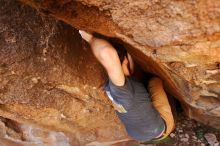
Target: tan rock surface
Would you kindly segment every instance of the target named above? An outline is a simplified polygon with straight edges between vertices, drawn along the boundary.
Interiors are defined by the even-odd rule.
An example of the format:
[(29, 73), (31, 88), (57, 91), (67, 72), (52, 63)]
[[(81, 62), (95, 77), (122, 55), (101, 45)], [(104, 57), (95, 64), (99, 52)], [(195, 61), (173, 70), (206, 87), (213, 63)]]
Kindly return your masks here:
[(29, 7), (11, 0), (0, 0), (0, 7), (0, 116), (27, 124), (36, 125), (48, 129), (62, 131), (70, 133), (73, 139), (73, 145), (84, 145), (90, 143), (113, 143), (118, 140), (123, 140), (127, 138), (122, 125), (115, 115), (110, 103), (104, 95), (102, 86), (106, 78), (103, 69), (93, 56), (88, 47), (82, 41), (76, 29), (46, 15), (55, 17), (77, 28), (99, 33), (120, 39), (138, 64), (146, 71), (156, 74), (163, 79), (168, 92), (180, 100), (188, 116), (209, 125), (220, 128), (220, 28), (220, 1), (210, 0), (193, 1), (155, 0), (151, 1), (139, 0), (135, 1), (127, 0), (114, 1), (102, 0), (68, 0), (62, 1), (42, 0), (20, 0), (24, 3), (38, 9), (38, 12)]
[(4, 131), (4, 133), (1, 133), (0, 138), (0, 145), (3, 146), (70, 146), (70, 143), (71, 141), (64, 133), (60, 132), (53, 131), (49, 131), (39, 128), (34, 127), (29, 125), (18, 123), (12, 120), (3, 118), (1, 117), (0, 119), (1, 131)]
[(41, 15), (33, 9), (29, 7), (12, 0), (0, 1), (0, 115), (6, 118), (30, 125), (34, 125), (39, 127), (57, 131), (63, 131), (70, 134), (73, 140), (72, 145), (84, 145), (93, 142), (105, 142), (125, 139), (127, 137), (123, 127), (120, 123), (114, 112), (109, 100), (105, 96), (101, 86), (105, 80), (105, 75), (103, 70), (90, 51), (82, 42), (81, 38), (77, 30), (68, 25), (49, 17)]
[(85, 29), (89, 31), (96, 32), (109, 36), (121, 39), (127, 46), (128, 50), (142, 67), (146, 71), (154, 73), (164, 79), (168, 91), (175, 96), (181, 101), (188, 116), (207, 124), (220, 128), (220, 116), (219, 112), (220, 100), (220, 66), (220, 1), (212, 0), (207, 0), (193, 1), (189, 0), (185, 1), (165, 0), (161, 1), (155, 0), (150, 1), (142, 0), (133, 1), (129, 0), (112, 1), (108, 0), (76, 0), (56, 1), (48, 0), (44, 1), (26, 0), (20, 0), (34, 7), (46, 14), (48, 14), (64, 21), (79, 29)]

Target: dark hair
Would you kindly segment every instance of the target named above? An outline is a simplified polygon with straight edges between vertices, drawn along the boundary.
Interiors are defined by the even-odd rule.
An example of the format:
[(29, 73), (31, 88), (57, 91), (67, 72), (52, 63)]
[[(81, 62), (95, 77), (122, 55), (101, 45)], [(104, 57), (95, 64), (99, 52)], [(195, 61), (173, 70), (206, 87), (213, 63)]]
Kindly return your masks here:
[(98, 38), (100, 38), (106, 40), (110, 43), (111, 43), (111, 45), (115, 48), (117, 52), (121, 63), (123, 62), (125, 56), (126, 58), (127, 56), (127, 51), (123, 44), (121, 44), (119, 40), (115, 38), (113, 38), (107, 37), (97, 33), (94, 33), (93, 35)]
[(127, 51), (125, 47), (123, 47), (125, 46), (117, 42), (112, 42), (110, 41), (113, 46), (116, 50), (118, 54), (121, 64), (126, 56), (127, 58)]

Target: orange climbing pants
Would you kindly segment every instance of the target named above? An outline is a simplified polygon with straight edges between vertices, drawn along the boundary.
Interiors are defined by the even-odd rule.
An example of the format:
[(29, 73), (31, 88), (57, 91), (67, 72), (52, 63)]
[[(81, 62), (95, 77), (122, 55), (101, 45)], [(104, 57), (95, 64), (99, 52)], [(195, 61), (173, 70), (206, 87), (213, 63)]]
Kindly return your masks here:
[(156, 110), (158, 111), (165, 122), (166, 126), (166, 128), (163, 135), (161, 139), (165, 138), (166, 137), (171, 133), (174, 128), (175, 124), (174, 125), (174, 120), (170, 105), (166, 94), (163, 88), (163, 84), (160, 78), (154, 77), (149, 81), (148, 88), (149, 93), (151, 97), (152, 103)]

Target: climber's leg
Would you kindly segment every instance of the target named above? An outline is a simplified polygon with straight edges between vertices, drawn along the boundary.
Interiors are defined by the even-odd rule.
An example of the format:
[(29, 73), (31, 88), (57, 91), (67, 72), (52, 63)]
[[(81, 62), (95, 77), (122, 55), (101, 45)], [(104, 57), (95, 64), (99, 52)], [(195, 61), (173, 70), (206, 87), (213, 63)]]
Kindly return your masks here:
[(164, 133), (164, 136), (168, 136), (172, 131), (174, 127), (174, 120), (170, 105), (166, 94), (163, 88), (163, 86), (162, 82), (159, 78), (155, 77), (149, 81), (148, 90), (152, 99), (153, 106), (154, 106), (156, 110), (160, 113), (161, 116), (164, 120), (166, 124), (166, 129)]

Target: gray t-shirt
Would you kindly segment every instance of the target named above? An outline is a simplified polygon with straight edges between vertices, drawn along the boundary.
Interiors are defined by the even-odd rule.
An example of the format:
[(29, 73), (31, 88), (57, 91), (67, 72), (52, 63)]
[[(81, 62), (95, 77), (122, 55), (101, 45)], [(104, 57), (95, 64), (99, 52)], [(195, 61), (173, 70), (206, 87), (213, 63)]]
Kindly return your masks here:
[(110, 80), (106, 83), (105, 88), (106, 92), (108, 96), (111, 100), (115, 108), (117, 114), (120, 119), (124, 125), (128, 134), (128, 135), (137, 140), (142, 141), (148, 141), (156, 137), (164, 130), (165, 126), (164, 122), (159, 114), (155, 109), (152, 104), (147, 91), (143, 84), (135, 80), (134, 78), (130, 77), (126, 77), (126, 80), (124, 86), (117, 86), (113, 84)]

